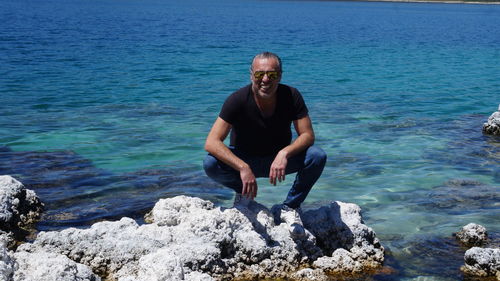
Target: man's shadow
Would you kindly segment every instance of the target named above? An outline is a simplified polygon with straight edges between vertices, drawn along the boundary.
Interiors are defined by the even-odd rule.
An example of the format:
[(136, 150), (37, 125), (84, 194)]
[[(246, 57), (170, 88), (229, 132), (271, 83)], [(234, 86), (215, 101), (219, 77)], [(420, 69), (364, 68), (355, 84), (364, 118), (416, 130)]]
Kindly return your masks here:
[[(261, 220), (268, 220), (263, 222), (266, 224), (274, 224), (273, 216), (269, 209), (263, 205), (253, 200), (246, 205), (247, 206), (241, 205), (225, 208), (228, 209), (236, 209), (248, 219), (252, 225), (254, 230), (258, 233), (268, 246), (272, 247), (279, 246), (279, 242), (274, 240), (269, 234), (266, 226), (262, 224), (258, 217), (261, 212), (264, 214), (260, 216)], [(268, 227), (274, 227), (274, 225), (268, 225)]]
[(342, 220), (341, 207), (337, 202), (330, 202), (329, 204), (323, 205), (317, 209), (309, 209), (303, 213), (301, 217), (305, 228), (309, 230), (316, 238), (316, 245), (321, 248), (325, 255), (330, 256), (337, 249), (341, 248), (350, 251), (355, 242), (355, 236), (347, 224)]

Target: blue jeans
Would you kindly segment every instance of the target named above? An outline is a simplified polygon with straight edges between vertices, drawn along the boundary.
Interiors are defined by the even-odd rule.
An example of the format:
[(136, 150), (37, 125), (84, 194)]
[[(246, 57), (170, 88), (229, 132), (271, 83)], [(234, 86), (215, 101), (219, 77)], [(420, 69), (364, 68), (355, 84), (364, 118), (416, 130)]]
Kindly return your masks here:
[[(297, 173), (295, 180), (288, 194), (284, 204), (292, 208), (298, 208), (305, 199), (312, 187), (320, 176), (326, 163), (326, 154), (320, 147), (312, 146), (306, 150), (288, 159), (288, 163), (286, 169), (286, 174)], [(203, 163), (206, 174), (215, 181), (234, 190), (238, 193), (242, 193), (242, 183), (239, 172), (235, 170), (212, 155), (208, 154)], [(264, 156), (255, 156), (247, 155), (241, 151), (230, 148), (233, 153), (249, 165), (254, 173), (255, 177), (269, 177), (270, 167), (276, 155)]]

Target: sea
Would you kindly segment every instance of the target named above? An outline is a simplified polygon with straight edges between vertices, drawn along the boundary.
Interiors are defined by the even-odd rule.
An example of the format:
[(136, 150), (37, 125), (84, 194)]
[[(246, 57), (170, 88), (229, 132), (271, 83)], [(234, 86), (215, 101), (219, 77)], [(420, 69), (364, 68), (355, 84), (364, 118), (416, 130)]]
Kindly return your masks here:
[[(191, 0), (0, 0), (0, 174), (12, 175), (38, 194), (45, 205), (45, 211), (37, 227), (42, 232), (72, 227), (85, 228), (96, 222), (131, 217), (144, 224), (143, 217), (159, 199), (183, 195), (202, 197), (223, 208), (232, 207), (233, 192), (213, 182), (205, 175), (202, 166), (205, 139), (226, 97), (250, 82), (249, 66), (254, 55), (263, 51), (276, 52), (283, 60), (283, 83), (298, 88), (307, 103), (316, 135), (316, 144), (326, 151), (328, 158), (325, 170), (303, 205), (303, 209), (317, 208), (336, 200), (355, 203), (362, 208), (364, 222), (375, 231), (386, 252), (384, 270), (361, 280), (467, 280), (460, 271), (465, 249), (452, 235), (470, 222), (486, 226), (490, 238), (487, 246), (500, 247), (500, 137), (482, 134), (482, 125), (500, 104), (500, 5), (474, 4), (335, 1)], [(259, 179), (258, 202), (268, 207), (282, 202), (295, 176), (290, 174), (284, 182), (272, 187), (266, 179)]]

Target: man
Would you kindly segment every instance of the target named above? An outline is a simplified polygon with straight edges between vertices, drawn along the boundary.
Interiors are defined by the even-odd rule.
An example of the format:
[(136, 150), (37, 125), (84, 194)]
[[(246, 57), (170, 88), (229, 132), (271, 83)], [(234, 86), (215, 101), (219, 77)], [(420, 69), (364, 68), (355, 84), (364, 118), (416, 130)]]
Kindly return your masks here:
[[(208, 176), (217, 182), (236, 191), (234, 206), (246, 205), (257, 196), (258, 187), (255, 177), (268, 177), (271, 184), (275, 185), (285, 179), (285, 175), (297, 172), (296, 178), (283, 205), (280, 216), (283, 222), (288, 224), (292, 236), (301, 237), (305, 234), (299, 214), (299, 208), (323, 170), (326, 160), (326, 155), (323, 150), (313, 145), (315, 137), (308, 111), (301, 95), (297, 89), (281, 84), (282, 66), (281, 60), (276, 54), (265, 52), (254, 56), (250, 70), (251, 84), (240, 89), (229, 96), (222, 107), (220, 113), (206, 139), (205, 149), (209, 153), (204, 162), (204, 168)], [(293, 124), (298, 137), (292, 142), (291, 124)], [(228, 148), (223, 142), (231, 131), (230, 145)]]

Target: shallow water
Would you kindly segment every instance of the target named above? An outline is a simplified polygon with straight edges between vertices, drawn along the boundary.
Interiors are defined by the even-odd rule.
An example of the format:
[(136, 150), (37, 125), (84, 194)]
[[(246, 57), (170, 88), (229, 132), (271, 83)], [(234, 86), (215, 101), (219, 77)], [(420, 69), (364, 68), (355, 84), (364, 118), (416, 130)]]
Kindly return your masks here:
[[(305, 208), (313, 208), (332, 200), (354, 202), (362, 207), (366, 223), (374, 229), (389, 253), (388, 262), (394, 273), (375, 275), (374, 280), (463, 280), (459, 270), (464, 252), (450, 236), (469, 222), (481, 223), (494, 236), (500, 232), (500, 139), (481, 134), (482, 123), (499, 107), (500, 38), (497, 25), (500, 14), (500, 5), (302, 1), (129, 1), (18, 1), (0, 0), (0, 66), (0, 174), (12, 174), (36, 191), (46, 204), (46, 212), (39, 228), (47, 231), (72, 226), (83, 227), (100, 220), (129, 216), (140, 220), (159, 198), (185, 194), (209, 199), (224, 207), (231, 204), (232, 192), (213, 183), (204, 174), (201, 167), (204, 139), (226, 96), (248, 82), (248, 67), (252, 56), (263, 49), (279, 53), (284, 62), (283, 83), (297, 87), (303, 94), (310, 111), (319, 145), (328, 153), (328, 161), (324, 172), (305, 203)], [(273, 188), (261, 178), (258, 201), (270, 207), (283, 199), (294, 176), (288, 176), (285, 183)]]

